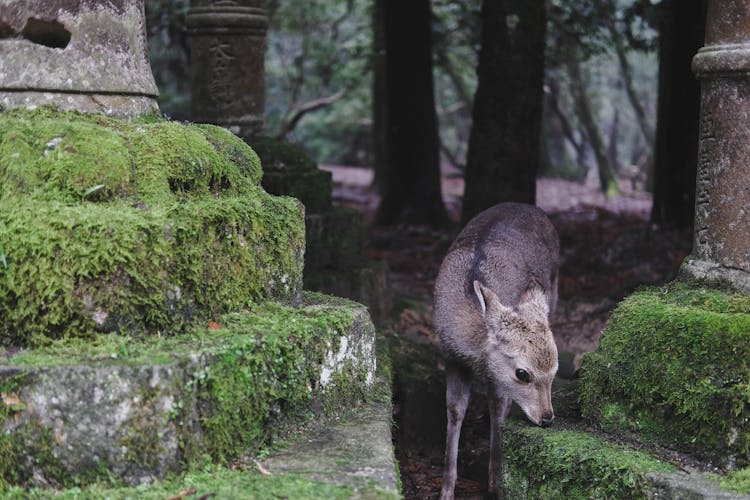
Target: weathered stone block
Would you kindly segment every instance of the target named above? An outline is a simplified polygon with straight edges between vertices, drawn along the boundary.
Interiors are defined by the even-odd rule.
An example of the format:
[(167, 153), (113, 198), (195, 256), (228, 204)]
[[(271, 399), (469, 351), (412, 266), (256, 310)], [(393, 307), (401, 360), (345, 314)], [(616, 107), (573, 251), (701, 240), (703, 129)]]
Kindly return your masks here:
[(342, 268), (362, 263), (365, 239), (362, 217), (358, 210), (344, 207), (334, 207), (323, 213), (312, 213), (306, 212), (306, 243), (305, 266), (306, 273), (314, 273), (327, 268)]
[(52, 342), (44, 348), (21, 351), (0, 366), (0, 419), (4, 431), (0, 435), (0, 485), (16, 484), (60, 487), (119, 477), (129, 484), (140, 484), (202, 463), (205, 457), (222, 464), (258, 449), (301, 411), (331, 411), (354, 404), (371, 384), (375, 373), (375, 330), (364, 307), (346, 300), (305, 293), (302, 307), (294, 308), (270, 302), (252, 306), (249, 311), (216, 317), (211, 329), (194, 328), (189, 335), (138, 340), (115, 334), (100, 337), (95, 343), (72, 339)]
[(29, 345), (51, 338), (76, 336), (91, 337), (97, 332), (156, 333), (163, 331), (179, 332), (191, 323), (245, 307), (249, 302), (271, 296), (297, 295), (301, 289), (304, 245), (303, 209), (297, 200), (270, 196), (259, 187), (261, 171), (258, 157), (244, 142), (224, 129), (212, 126), (190, 126), (155, 119), (127, 121), (41, 109), (33, 112), (14, 111), (0, 114), (0, 319), (0, 341), (4, 345)]
[(264, 171), (262, 184), (265, 190), (274, 195), (281, 195), (292, 196), (300, 200), (305, 206), (307, 213), (318, 213), (331, 209), (332, 176), (330, 172), (321, 170), (310, 170), (294, 169), (285, 171), (269, 170)]
[(699, 285), (676, 282), (665, 288), (651, 289), (638, 292), (624, 301), (614, 313), (603, 335), (599, 351), (585, 355), (581, 372), (581, 404), (584, 416), (610, 432), (636, 435), (640, 439), (691, 452), (729, 469), (750, 464), (750, 296), (703, 288)]
[(32, 107), (50, 103), (66, 109), (120, 116), (137, 116), (158, 111), (156, 100), (158, 93), (146, 55), (145, 22), (143, 12), (143, 0), (110, 0), (106, 2), (83, 0), (4, 0), (0, 4), (0, 108)]
[(388, 269), (384, 262), (367, 262), (342, 268), (305, 272), (304, 281), (304, 287), (307, 289), (348, 298), (367, 305), (374, 322), (378, 325), (385, 325), (391, 319), (392, 295), (388, 280)]

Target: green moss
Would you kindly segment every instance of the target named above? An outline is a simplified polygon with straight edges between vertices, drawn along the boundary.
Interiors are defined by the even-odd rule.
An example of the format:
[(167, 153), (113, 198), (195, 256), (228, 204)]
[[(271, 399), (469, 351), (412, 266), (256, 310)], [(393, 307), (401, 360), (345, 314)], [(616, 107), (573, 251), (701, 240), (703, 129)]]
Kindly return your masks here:
[(0, 193), (2, 197), (32, 196), (69, 202), (126, 199), (135, 204), (162, 204), (186, 197), (243, 196), (251, 186), (258, 186), (262, 173), (258, 157), (243, 141), (224, 129), (208, 125), (188, 125), (162, 120), (125, 121), (101, 116), (57, 111), (45, 107), (34, 110), (11, 110), (0, 114)]
[(724, 476), (719, 476), (718, 479), (722, 489), (741, 494), (750, 494), (750, 468), (745, 468), (730, 473)]
[(51, 339), (75, 336), (91, 338), (98, 332), (120, 331), (133, 334), (177, 333), (194, 321), (203, 321), (271, 295), (295, 295), (301, 286), (304, 231), (301, 208), (296, 200), (268, 196), (258, 185), (261, 173), (258, 157), (243, 141), (219, 127), (185, 125), (164, 121), (125, 121), (97, 116), (55, 112), (42, 107), (34, 111), (11, 111), (0, 114), (0, 317), (0, 341), (4, 345), (37, 345)]
[(584, 415), (610, 432), (636, 433), (644, 439), (692, 452), (728, 467), (750, 464), (750, 297), (736, 293), (702, 288), (696, 285), (676, 283), (668, 287), (643, 290), (626, 299), (614, 313), (604, 333), (599, 351), (585, 356), (581, 382), (581, 402)]
[[(202, 498), (210, 496), (222, 499), (238, 498), (263, 500), (271, 498), (318, 499), (348, 499), (354, 497), (355, 493), (352, 489), (291, 474), (286, 474), (267, 476), (254, 471), (234, 471), (221, 468), (215, 470), (191, 473), (182, 478), (136, 487), (113, 488), (105, 486), (94, 486), (83, 489), (73, 488), (54, 493), (54, 497), (61, 499), (128, 499), (156, 499), (160, 500), (173, 497), (180, 492), (196, 490), (188, 498)], [(18, 488), (12, 488), (4, 494), (3, 498), (29, 500), (50, 498), (50, 490), (37, 488), (29, 490)], [(371, 498), (379, 498), (375, 493)]]
[[(194, 468), (208, 461), (225, 464), (243, 454), (255, 452), (313, 408), (318, 416), (337, 413), (363, 399), (367, 367), (346, 363), (324, 388), (320, 386), (320, 373), (328, 352), (337, 352), (340, 337), (354, 334), (354, 328), (362, 327), (363, 307), (345, 300), (305, 292), (303, 303), (316, 305), (297, 308), (274, 302), (252, 304), (247, 312), (227, 314), (216, 318), (219, 329), (193, 328), (185, 336), (138, 339), (120, 335), (98, 336), (92, 343), (77, 338), (57, 341), (36, 349), (21, 351), (6, 362), (18, 370), (3, 381), (3, 386), (16, 391), (24, 382), (21, 377), (24, 368), (122, 363), (134, 367), (180, 362), (199, 357), (202, 361), (194, 368), (180, 399), (174, 404), (167, 423), (154, 408), (152, 389), (141, 386), (133, 395), (139, 402), (139, 409), (129, 421), (129, 431), (116, 443), (127, 448), (125, 462), (138, 469), (161, 470), (162, 431), (177, 432), (184, 468)], [(30, 476), (16, 474), (14, 467), (22, 450), (30, 449), (25, 438), (12, 433), (7, 444), (0, 443), (0, 477), (6, 474), (8, 482), (24, 483)], [(66, 479), (90, 483), (85, 467), (75, 471), (66, 471)], [(3, 401), (4, 420), (11, 416), (12, 401)], [(39, 429), (34, 436), (42, 436), (50, 430)], [(182, 379), (171, 382), (183, 386)], [(47, 477), (46, 466), (39, 469)]]
[(524, 424), (511, 423), (503, 436), (505, 455), (503, 470), (504, 487), (509, 498), (634, 498), (645, 497), (648, 484), (647, 475), (654, 472), (672, 472), (675, 468), (636, 450), (606, 442), (587, 433), (571, 430), (555, 430), (530, 427)]

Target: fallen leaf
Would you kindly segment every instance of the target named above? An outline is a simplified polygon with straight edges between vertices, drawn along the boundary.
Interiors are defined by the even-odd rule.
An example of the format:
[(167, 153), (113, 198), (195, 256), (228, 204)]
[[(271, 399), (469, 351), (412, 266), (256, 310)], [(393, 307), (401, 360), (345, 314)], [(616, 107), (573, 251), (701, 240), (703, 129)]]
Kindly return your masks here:
[(208, 326), (209, 329), (213, 330), (217, 330), (221, 329), (221, 325), (213, 321), (209, 321)]

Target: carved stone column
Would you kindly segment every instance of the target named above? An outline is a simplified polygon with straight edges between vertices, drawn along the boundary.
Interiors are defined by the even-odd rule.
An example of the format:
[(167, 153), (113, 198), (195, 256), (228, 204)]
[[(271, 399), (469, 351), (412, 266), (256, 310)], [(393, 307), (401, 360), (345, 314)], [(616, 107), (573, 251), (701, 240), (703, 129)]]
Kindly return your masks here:
[(265, 89), (264, 57), (268, 21), (264, 0), (192, 0), (187, 20), (191, 56), (192, 120), (224, 126), (243, 138), (248, 138), (261, 131), (263, 124)]
[(695, 216), (695, 236), (693, 253), (683, 268), (695, 277), (727, 281), (739, 289), (750, 291), (750, 0), (710, 0), (708, 10), (705, 46), (699, 50), (693, 61), (693, 70), (701, 82), (701, 109)]
[(95, 0), (1, 0), (0, 5), (0, 108), (26, 107), (53, 104), (61, 108), (127, 117), (158, 111), (156, 100), (158, 93), (146, 55), (144, 0), (110, 0), (103, 2)]

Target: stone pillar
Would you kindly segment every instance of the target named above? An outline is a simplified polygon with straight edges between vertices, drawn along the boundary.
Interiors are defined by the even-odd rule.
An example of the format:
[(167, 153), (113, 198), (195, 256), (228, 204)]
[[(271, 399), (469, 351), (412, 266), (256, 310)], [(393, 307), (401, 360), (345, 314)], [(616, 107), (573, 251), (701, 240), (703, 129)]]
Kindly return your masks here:
[(0, 0), (0, 108), (30, 107), (52, 103), (60, 108), (128, 117), (158, 111), (156, 100), (158, 93), (146, 55), (144, 0), (109, 0), (105, 2), (94, 0)]
[(709, 0), (705, 46), (699, 50), (693, 61), (693, 69), (701, 84), (701, 106), (695, 216), (695, 235), (693, 252), (683, 269), (695, 277), (726, 281), (739, 289), (750, 292), (750, 0)]
[(264, 53), (268, 22), (264, 0), (192, 0), (187, 20), (191, 59), (192, 120), (224, 126), (236, 134), (246, 139), (260, 132), (263, 126), (265, 91)]

